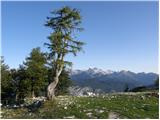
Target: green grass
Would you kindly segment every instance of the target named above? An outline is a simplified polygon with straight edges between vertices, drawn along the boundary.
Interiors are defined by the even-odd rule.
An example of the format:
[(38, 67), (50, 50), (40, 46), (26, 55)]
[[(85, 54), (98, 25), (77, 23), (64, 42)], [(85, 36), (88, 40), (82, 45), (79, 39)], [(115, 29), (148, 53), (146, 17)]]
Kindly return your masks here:
[(118, 118), (126, 118), (135, 119), (142, 118), (140, 119), (147, 118), (151, 118), (158, 119), (159, 113), (158, 108), (159, 110), (158, 98), (148, 95), (144, 93), (137, 93), (136, 95), (118, 94), (109, 94), (104, 96), (94, 97), (81, 97), (65, 96), (61, 96), (57, 97), (54, 101), (46, 101), (37, 111), (33, 112), (28, 112), (27, 108), (10, 109), (2, 108), (2, 118), (14, 118), (12, 119), (21, 118), (37, 118), (42, 119), (49, 118), (47, 119), (60, 118), (64, 118), (68, 117), (75, 118), (84, 118), (82, 119), (88, 118), (92, 118), (103, 119), (103, 118), (107, 119), (110, 113), (113, 112), (118, 115)]

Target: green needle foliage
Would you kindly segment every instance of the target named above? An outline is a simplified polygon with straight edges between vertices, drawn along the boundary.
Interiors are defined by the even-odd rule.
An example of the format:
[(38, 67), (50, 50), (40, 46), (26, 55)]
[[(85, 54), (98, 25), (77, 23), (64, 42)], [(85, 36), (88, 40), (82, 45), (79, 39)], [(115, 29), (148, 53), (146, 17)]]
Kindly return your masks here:
[(15, 100), (17, 101), (21, 100), (27, 96), (28, 96), (30, 89), (30, 83), (28, 75), (26, 71), (26, 68), (22, 65), (21, 64), (17, 70), (16, 69), (12, 69), (10, 70), (12, 78), (12, 84), (14, 87)]
[(73, 53), (76, 56), (78, 52), (82, 50), (82, 45), (83, 47), (84, 43), (78, 40), (75, 40), (75, 32), (80, 31), (84, 30), (82, 29), (84, 28), (80, 27), (81, 22), (81, 18), (80, 13), (77, 9), (72, 9), (69, 7), (64, 7), (60, 9), (52, 12), (51, 11), (52, 16), (46, 18), (48, 19), (46, 24), (44, 25), (52, 29), (53, 31), (49, 37), (48, 38), (50, 41), (50, 43), (45, 43), (45, 45), (47, 45), (50, 51), (50, 57), (54, 59), (56, 65), (66, 63), (68, 62), (63, 61), (63, 57), (67, 54), (69, 53)]
[(31, 83), (30, 85), (31, 87), (31, 92), (33, 98), (35, 95), (38, 96), (41, 90), (45, 87), (45, 83), (47, 76), (47, 70), (45, 65), (46, 63), (46, 58), (45, 54), (41, 52), (39, 46), (38, 48), (34, 48), (31, 52), (29, 57), (26, 58), (26, 62), (24, 63), (26, 67), (26, 71), (28, 75), (29, 79)]
[(53, 32), (52, 32), (48, 38), (50, 42), (49, 43), (45, 43), (50, 51), (49, 55), (49, 59), (51, 59), (53, 64), (53, 66), (52, 68), (55, 73), (53, 76), (52, 82), (53, 81), (55, 82), (53, 83), (51, 83), (49, 87), (48, 88), (48, 96), (50, 93), (50, 97), (53, 96), (54, 96), (54, 89), (57, 85), (59, 81), (59, 77), (65, 65), (71, 65), (72, 63), (68, 61), (65, 61), (64, 58), (67, 54), (71, 53), (75, 56), (76, 56), (78, 52), (82, 50), (82, 45), (83, 47), (84, 43), (76, 39), (76, 33), (83, 30), (82, 26), (81, 28), (80, 26), (81, 22), (81, 18), (79, 10), (70, 8), (66, 6), (58, 10), (56, 10), (51, 12), (52, 17), (47, 17), (47, 21), (45, 25), (46, 26), (52, 29)]
[(0, 66), (1, 64), (1, 98), (4, 100), (8, 99), (12, 94), (13, 92), (13, 87), (11, 81), (11, 75), (9, 70), (9, 66), (4, 63), (4, 61), (3, 57), (1, 57), (1, 61)]

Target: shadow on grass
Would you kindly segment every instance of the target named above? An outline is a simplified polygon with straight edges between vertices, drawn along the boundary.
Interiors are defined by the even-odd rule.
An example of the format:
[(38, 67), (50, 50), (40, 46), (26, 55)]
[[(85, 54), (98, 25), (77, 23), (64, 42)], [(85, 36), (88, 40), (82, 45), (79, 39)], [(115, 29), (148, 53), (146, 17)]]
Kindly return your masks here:
[(26, 107), (28, 110), (28, 112), (36, 112), (43, 104), (43, 102), (41, 101), (36, 101), (34, 102), (30, 105), (26, 106)]

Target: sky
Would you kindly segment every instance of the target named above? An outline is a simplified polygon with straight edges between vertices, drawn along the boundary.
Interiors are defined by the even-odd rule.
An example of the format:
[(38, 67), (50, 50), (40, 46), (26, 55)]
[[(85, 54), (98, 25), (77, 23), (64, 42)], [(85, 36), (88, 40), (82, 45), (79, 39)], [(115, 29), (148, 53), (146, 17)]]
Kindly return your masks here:
[(29, 54), (33, 48), (37, 47), (41, 47), (41, 50), (45, 52), (47, 49), (43, 44), (50, 41), (47, 38), (52, 30), (44, 26), (46, 21), (46, 17), (51, 15), (50, 11), (60, 8), (64, 6), (69, 6), (81, 10), (82, 22), (81, 26), (85, 29), (82, 33), (77, 33), (77, 39), (78, 39), (86, 43), (83, 48), (84, 52), (81, 52), (75, 57), (71, 55), (66, 56), (66, 60), (72, 61), (73, 63), (72, 69), (87, 69), (93, 67), (102, 68), (100, 69), (117, 71), (124, 70), (129, 70), (135, 72), (153, 72), (158, 73), (158, 2), (108, 2), (110, 1), (102, 2), (66, 2), (62, 1), (56, 2), (15, 2), (10, 2), (2, 1), (2, 14), (2, 56), (4, 56), (5, 62), (7, 64), (12, 68), (18, 68), (19, 64), (22, 64), (25, 59)]

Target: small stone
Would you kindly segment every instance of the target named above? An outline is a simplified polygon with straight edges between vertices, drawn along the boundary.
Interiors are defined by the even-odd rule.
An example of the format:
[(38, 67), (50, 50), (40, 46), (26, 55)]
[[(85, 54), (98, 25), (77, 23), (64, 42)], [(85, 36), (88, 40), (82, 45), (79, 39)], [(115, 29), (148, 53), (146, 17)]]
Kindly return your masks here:
[(109, 119), (119, 119), (119, 115), (118, 114), (114, 112), (110, 112), (108, 118)]
[(146, 98), (143, 96), (140, 97), (144, 100)]
[(24, 107), (24, 105), (22, 104), (19, 106)]
[(99, 110), (99, 113), (103, 113), (105, 111), (103, 110)]
[(92, 113), (87, 113), (85, 114), (89, 117), (92, 117)]
[(62, 117), (65, 119), (74, 119), (75, 118), (74, 114), (73, 116)]
[(19, 106), (15, 105), (12, 107), (16, 108)]

